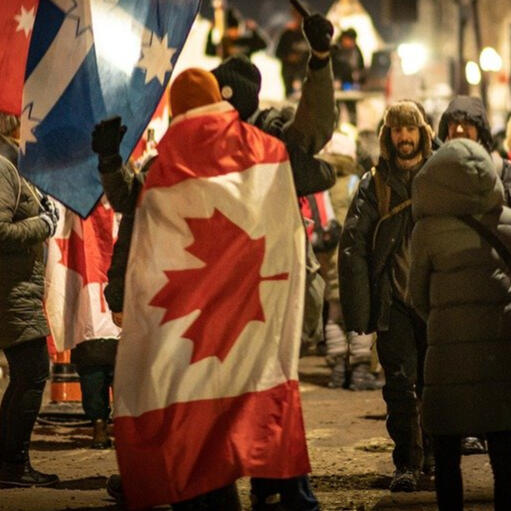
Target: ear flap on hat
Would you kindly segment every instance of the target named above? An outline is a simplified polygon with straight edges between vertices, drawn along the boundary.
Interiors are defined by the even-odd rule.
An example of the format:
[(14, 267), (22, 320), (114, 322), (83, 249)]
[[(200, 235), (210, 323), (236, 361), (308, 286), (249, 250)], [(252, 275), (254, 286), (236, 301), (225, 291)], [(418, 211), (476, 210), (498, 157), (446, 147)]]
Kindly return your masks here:
[(391, 146), (390, 127), (383, 125), (380, 130), (379, 136), (380, 154), (381, 158), (386, 160), (390, 160), (391, 150)]
[(434, 135), (432, 128), (427, 124), (426, 124), (420, 128), (421, 133), (422, 155), (425, 160), (430, 157), (432, 153), (432, 142)]

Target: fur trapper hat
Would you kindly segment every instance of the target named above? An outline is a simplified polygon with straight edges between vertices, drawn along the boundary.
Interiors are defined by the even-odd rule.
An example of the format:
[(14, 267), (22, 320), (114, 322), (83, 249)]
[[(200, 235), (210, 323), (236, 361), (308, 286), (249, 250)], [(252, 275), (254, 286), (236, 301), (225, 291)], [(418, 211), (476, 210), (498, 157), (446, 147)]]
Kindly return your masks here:
[(432, 143), (433, 133), (431, 128), (426, 122), (423, 115), (417, 105), (413, 101), (403, 100), (396, 103), (388, 107), (385, 112), (383, 118), (383, 124), (380, 130), (379, 136), (380, 148), (380, 156), (386, 160), (390, 160), (394, 152), (390, 134), (391, 127), (416, 126), (419, 128), (421, 136), (420, 143), (422, 147), (422, 155), (424, 159), (428, 158), (432, 152)]

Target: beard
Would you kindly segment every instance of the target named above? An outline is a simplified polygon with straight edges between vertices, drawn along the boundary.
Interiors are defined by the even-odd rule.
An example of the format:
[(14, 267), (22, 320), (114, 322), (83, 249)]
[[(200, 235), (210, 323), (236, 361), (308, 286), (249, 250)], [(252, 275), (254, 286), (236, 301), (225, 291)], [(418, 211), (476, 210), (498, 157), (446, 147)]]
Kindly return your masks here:
[[(420, 154), (421, 150), (420, 144), (415, 145), (411, 142), (401, 142), (395, 149), (396, 155), (399, 159), (406, 160), (410, 160), (416, 158)], [(402, 149), (407, 148), (404, 150)]]

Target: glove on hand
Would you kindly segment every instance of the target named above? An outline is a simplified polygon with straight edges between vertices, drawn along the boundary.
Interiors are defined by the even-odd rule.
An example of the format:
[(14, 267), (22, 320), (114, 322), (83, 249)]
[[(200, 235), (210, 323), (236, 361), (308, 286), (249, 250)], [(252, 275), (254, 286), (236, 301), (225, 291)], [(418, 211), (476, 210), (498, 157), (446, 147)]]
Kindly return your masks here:
[(319, 13), (317, 13), (305, 18), (303, 22), (303, 31), (313, 51), (319, 52), (323, 53), (329, 51), (333, 32), (333, 27), (332, 23)]
[(44, 195), (42, 199), (41, 200), (41, 213), (46, 213), (51, 216), (56, 218), (56, 221), (58, 221), (60, 217), (60, 213), (58, 208), (57, 208), (55, 204), (48, 196)]
[(45, 222), (48, 228), (49, 233), (49, 237), (51, 237), (55, 234), (57, 226), (58, 219), (56, 215), (51, 215), (51, 214), (47, 212), (43, 212), (39, 214), (39, 218)]
[(119, 150), (122, 139), (127, 130), (126, 126), (121, 125), (121, 117), (117, 116), (102, 121), (96, 125), (92, 133), (92, 150), (101, 157), (107, 157), (117, 155), (119, 154)]

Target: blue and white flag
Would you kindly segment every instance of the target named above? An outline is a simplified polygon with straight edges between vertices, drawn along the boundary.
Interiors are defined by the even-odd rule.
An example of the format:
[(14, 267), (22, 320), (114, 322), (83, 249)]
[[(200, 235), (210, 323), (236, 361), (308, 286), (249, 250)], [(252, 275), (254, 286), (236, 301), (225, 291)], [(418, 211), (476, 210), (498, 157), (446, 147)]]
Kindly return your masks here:
[(96, 123), (111, 116), (120, 115), (128, 129), (121, 146), (121, 156), (127, 158), (145, 129), (165, 89), (177, 59), (200, 6), (200, 0), (40, 0), (27, 63), (21, 122), (20, 169), (23, 175), (45, 192), (53, 196), (83, 217), (87, 216), (102, 195), (102, 189), (97, 170), (97, 156), (91, 151), (91, 133)]

